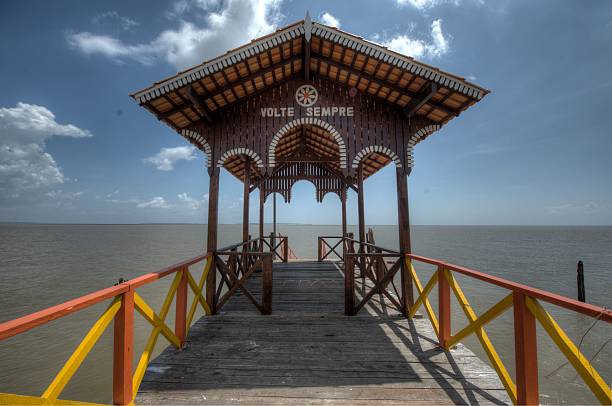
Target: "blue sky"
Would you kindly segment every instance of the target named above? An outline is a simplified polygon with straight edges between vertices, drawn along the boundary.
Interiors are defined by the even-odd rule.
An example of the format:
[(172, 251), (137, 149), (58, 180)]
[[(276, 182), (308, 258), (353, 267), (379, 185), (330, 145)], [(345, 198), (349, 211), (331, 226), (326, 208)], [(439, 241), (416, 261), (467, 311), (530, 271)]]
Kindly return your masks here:
[[(375, 41), (472, 80), (492, 91), (484, 100), (416, 147), (416, 165), (409, 179), (411, 220), (415, 224), (573, 224), (612, 225), (612, 76), (612, 1), (386, 0), (375, 1), (189, 0), (133, 2), (116, 1), (80, 2), (75, 0), (47, 2), (3, 1), (0, 7), (0, 160), (0, 221), (115, 223), (167, 222), (206, 222), (208, 179), (201, 154), (190, 150), (183, 139), (131, 100), (128, 94), (276, 28), (303, 18), (307, 8), (314, 19)], [(340, 200), (329, 194), (321, 205), (315, 202), (313, 185), (302, 181), (295, 186), (291, 205), (278, 204), (278, 222), (336, 224), (340, 218)], [(390, 166), (365, 182), (366, 222), (370, 224), (396, 224), (395, 171)], [(241, 184), (226, 173), (221, 174), (220, 219), (223, 224), (241, 222)], [(349, 193), (349, 222), (356, 223), (356, 195)], [(257, 192), (252, 195), (252, 219), (257, 219)]]

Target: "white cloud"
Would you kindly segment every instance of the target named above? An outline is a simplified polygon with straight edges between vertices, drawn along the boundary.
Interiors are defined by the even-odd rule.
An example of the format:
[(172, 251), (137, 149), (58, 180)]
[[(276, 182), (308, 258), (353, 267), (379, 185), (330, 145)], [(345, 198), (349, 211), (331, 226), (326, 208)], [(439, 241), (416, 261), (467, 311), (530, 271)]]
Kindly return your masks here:
[[(90, 32), (71, 33), (66, 37), (70, 46), (87, 55), (98, 54), (108, 57), (116, 61), (135, 60), (143, 64), (150, 64), (157, 60), (162, 59), (180, 69), (195, 65), (245, 43), (254, 38), (274, 31), (282, 17), (280, 10), (281, 0), (227, 0), (223, 1), (202, 0), (198, 1), (182, 1), (177, 3), (170, 15), (178, 20), (179, 28), (165, 30), (149, 42), (132, 45), (112, 36), (95, 34)], [(195, 14), (195, 10), (204, 13), (202, 20), (206, 23), (201, 26), (183, 19), (189, 14)]]
[(15, 200), (59, 184), (63, 184), (66, 180), (60, 168), (52, 156), (45, 151), (45, 141), (53, 136), (60, 136), (76, 138), (92, 137), (90, 132), (70, 124), (61, 124), (56, 121), (53, 112), (42, 106), (23, 103), (19, 103), (14, 107), (0, 109), (0, 190), (1, 200)]
[(396, 0), (398, 6), (402, 6), (409, 5), (420, 10), (424, 10), (429, 9), (442, 4), (449, 3), (456, 5), (460, 4), (460, 0)]
[(158, 196), (156, 197), (155, 197), (149, 201), (138, 203), (137, 206), (139, 208), (157, 208), (164, 209), (172, 207), (171, 205), (167, 203), (163, 197), (159, 196)]
[(118, 25), (122, 30), (128, 31), (140, 25), (139, 23), (134, 20), (127, 17), (122, 16), (116, 11), (109, 11), (100, 14), (92, 18), (92, 23), (98, 25), (105, 26), (109, 26)]
[(178, 197), (181, 202), (185, 203), (188, 209), (193, 210), (197, 210), (201, 208), (204, 204), (208, 202), (208, 194), (203, 195), (202, 199), (198, 200), (190, 196), (186, 193), (182, 193), (178, 195)]
[(328, 12), (324, 12), (319, 16), (319, 20), (324, 24), (333, 27), (340, 28), (340, 21), (339, 19)]
[(430, 31), (431, 37), (430, 41), (412, 38), (406, 34), (401, 34), (383, 41), (382, 44), (395, 51), (406, 55), (418, 58), (423, 57), (434, 59), (446, 54), (450, 50), (449, 41), (442, 31), (442, 19), (437, 19), (432, 22)]
[(154, 156), (144, 159), (144, 162), (153, 164), (159, 171), (172, 171), (176, 162), (182, 160), (191, 160), (196, 159), (195, 153), (195, 147), (191, 146), (178, 146), (180, 147), (167, 148), (163, 148)]

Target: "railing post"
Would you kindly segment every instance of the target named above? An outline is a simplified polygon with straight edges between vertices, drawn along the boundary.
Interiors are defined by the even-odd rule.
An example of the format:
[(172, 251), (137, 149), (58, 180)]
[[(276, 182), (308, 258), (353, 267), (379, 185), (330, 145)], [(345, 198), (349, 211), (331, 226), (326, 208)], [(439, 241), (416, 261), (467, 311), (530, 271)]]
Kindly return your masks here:
[(262, 274), (262, 314), (268, 315), (272, 313), (272, 295), (273, 273), (273, 269), (272, 254), (262, 254), (263, 271)]
[(539, 405), (538, 380), (537, 341), (535, 317), (527, 307), (525, 294), (514, 291), (513, 296), (514, 320), (516, 376), (517, 398), (517, 404), (524, 405)]
[(322, 237), (318, 237), (318, 262), (322, 262), (322, 255), (323, 257), (322, 250)]
[(175, 334), (179, 339), (181, 343), (181, 349), (186, 341), (187, 328), (186, 323), (187, 301), (187, 296), (188, 292), (187, 287), (187, 268), (185, 268), (179, 272), (181, 272), (181, 276), (176, 294), (175, 319)]
[(345, 287), (345, 315), (351, 316), (355, 314), (354, 291), (354, 257), (350, 255), (346, 257), (346, 261), (344, 265)]
[(288, 236), (284, 236), (286, 237), (283, 237), (284, 242), (283, 245), (284, 246), (283, 253), (283, 262), (286, 263), (288, 262), (289, 253)]
[(216, 292), (217, 283), (216, 281), (217, 267), (215, 261), (216, 259), (214, 251), (208, 251), (209, 258), (206, 260), (212, 261), (208, 275), (205, 284), (206, 296), (206, 300), (209, 307), (211, 311), (211, 315), (216, 314), (216, 301), (217, 303)]
[[(383, 260), (384, 262), (384, 257), (372, 257), (371, 260), (375, 262), (375, 269), (377, 281), (381, 281), (383, 279), (384, 275), (384, 271), (383, 267), (384, 265)], [(383, 293), (383, 292), (386, 288), (386, 286), (381, 286), (378, 291), (378, 293)], [(378, 249), (374, 250), (377, 253), (382, 253), (382, 250)]]
[(440, 266), (438, 268), (438, 303), (439, 335), (439, 343), (442, 348), (448, 349), (446, 344), (451, 335), (451, 314), (450, 291), (450, 286), (445, 276), (445, 271), (444, 267)]
[(132, 380), (133, 337), (134, 321), (134, 291), (130, 290), (122, 294), (122, 304), (120, 309), (114, 319), (114, 339), (113, 362), (113, 404), (118, 405), (126, 405), (133, 401)]

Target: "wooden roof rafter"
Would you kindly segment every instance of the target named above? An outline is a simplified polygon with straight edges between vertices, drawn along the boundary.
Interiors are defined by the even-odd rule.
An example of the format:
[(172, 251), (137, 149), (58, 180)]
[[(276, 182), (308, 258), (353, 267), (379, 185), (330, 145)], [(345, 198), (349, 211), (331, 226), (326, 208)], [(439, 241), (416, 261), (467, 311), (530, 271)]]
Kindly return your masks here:
[[(135, 100), (173, 128), (180, 130), (200, 119), (210, 122), (218, 111), (225, 109), (243, 100), (298, 75), (308, 78), (313, 72), (349, 86), (356, 78), (356, 85), (368, 93), (404, 108), (410, 102), (407, 116), (415, 114), (425, 115), (437, 124), (443, 124), (486, 95), (488, 91), (461, 78), (387, 49), (383, 46), (323, 24), (312, 22), (307, 18), (247, 44), (209, 61), (180, 73), (132, 95)], [(431, 90), (434, 84), (439, 90), (432, 94), (421, 94), (412, 88), (417, 82), (421, 89), (428, 82)]]

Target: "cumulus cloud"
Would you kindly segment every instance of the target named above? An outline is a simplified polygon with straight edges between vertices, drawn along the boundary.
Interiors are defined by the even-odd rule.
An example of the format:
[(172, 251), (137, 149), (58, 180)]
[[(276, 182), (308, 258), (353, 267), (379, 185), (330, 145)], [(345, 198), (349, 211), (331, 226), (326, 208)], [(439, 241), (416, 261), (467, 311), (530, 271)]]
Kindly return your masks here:
[[(180, 69), (195, 65), (249, 41), (254, 38), (274, 31), (282, 17), (280, 10), (281, 0), (193, 0), (177, 2), (169, 15), (178, 22), (178, 28), (165, 30), (148, 42), (137, 44), (129, 44), (115, 37), (87, 32), (69, 33), (66, 38), (70, 46), (86, 55), (99, 54), (116, 61), (134, 60), (143, 64), (150, 64), (160, 59), (165, 61)], [(189, 14), (195, 15), (197, 11), (203, 14), (204, 27), (186, 20)]]
[(328, 12), (324, 12), (319, 16), (319, 20), (324, 24), (333, 27), (340, 28), (340, 21), (339, 19)]
[(166, 148), (162, 148), (156, 155), (144, 159), (144, 163), (149, 163), (155, 165), (156, 169), (163, 171), (170, 171), (174, 169), (175, 163), (181, 160), (192, 160), (196, 158), (194, 154), (196, 148), (192, 146), (178, 146), (180, 147)]
[(14, 107), (0, 108), (0, 192), (2, 200), (16, 200), (36, 193), (42, 190), (46, 191), (52, 187), (64, 183), (66, 179), (56, 161), (45, 149), (46, 140), (54, 136), (77, 138), (92, 137), (91, 133), (72, 124), (61, 124), (57, 122), (53, 113), (45, 107), (37, 105), (23, 103), (19, 103)]
[(382, 41), (382, 44), (395, 51), (406, 55), (418, 58), (423, 57), (433, 59), (438, 58), (446, 54), (450, 48), (448, 39), (443, 32), (441, 18), (433, 21), (430, 27), (431, 40), (425, 40), (413, 38), (406, 34), (400, 34), (388, 39)]
[(208, 194), (203, 195), (202, 199), (199, 200), (192, 197), (188, 194), (186, 193), (182, 193), (178, 195), (178, 199), (187, 206), (188, 209), (193, 210), (197, 210), (201, 208), (202, 206), (208, 202)]
[(172, 207), (170, 204), (168, 204), (164, 198), (160, 196), (157, 196), (150, 200), (136, 204), (138, 208), (155, 208), (164, 209)]

